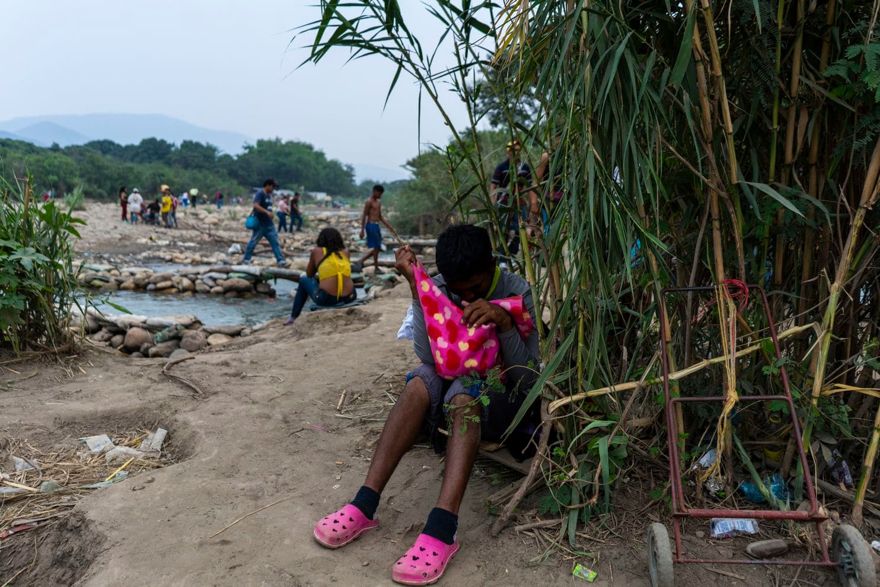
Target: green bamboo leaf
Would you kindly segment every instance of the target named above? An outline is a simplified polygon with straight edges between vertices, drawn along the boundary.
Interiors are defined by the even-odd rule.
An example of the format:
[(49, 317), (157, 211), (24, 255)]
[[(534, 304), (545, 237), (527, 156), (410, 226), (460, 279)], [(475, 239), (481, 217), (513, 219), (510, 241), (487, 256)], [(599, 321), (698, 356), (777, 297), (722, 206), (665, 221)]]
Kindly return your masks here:
[(799, 217), (804, 218), (803, 214), (791, 201), (784, 197), (776, 190), (768, 184), (757, 182), (744, 182), (753, 187), (766, 194), (775, 200), (783, 206), (794, 213)]
[(670, 76), (670, 84), (677, 87), (681, 82), (692, 57), (693, 34), (695, 19), (696, 9), (688, 12), (682, 40), (677, 57)]
[(510, 425), (504, 433), (505, 437), (515, 430), (524, 417), (533, 403), (538, 398), (551, 375), (556, 371), (576, 339), (576, 332), (570, 332), (551, 359), (547, 365), (542, 371), (536, 382), (532, 387)]
[(599, 457), (599, 465), (601, 468), (605, 510), (610, 510), (610, 497), (611, 493), (610, 480), (610, 469), (611, 465), (609, 457), (609, 445), (608, 436), (604, 436), (599, 439), (598, 445)]

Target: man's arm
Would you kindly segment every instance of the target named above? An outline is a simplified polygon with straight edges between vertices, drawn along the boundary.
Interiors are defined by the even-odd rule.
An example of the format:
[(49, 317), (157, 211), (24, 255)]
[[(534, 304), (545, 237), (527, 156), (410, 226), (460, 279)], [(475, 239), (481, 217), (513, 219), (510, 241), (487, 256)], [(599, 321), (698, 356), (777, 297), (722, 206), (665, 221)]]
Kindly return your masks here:
[(369, 215), (371, 200), (368, 199), (364, 206), (361, 219), (361, 225), (360, 238), (364, 238), (365, 232), (365, 227), (369, 217)]
[[(530, 386), (536, 377), (540, 364), (539, 342), (536, 327), (525, 341), (524, 341), (515, 327), (507, 331), (499, 333), (502, 361), (507, 372), (512, 381), (521, 381)], [(531, 293), (527, 291), (523, 296), (523, 301), (533, 321), (537, 319)]]
[(254, 198), (253, 205), (253, 209), (257, 212), (271, 219), (273, 218), (272, 213), (261, 205), (261, 203), (263, 200), (259, 195)]
[(416, 261), (415, 256), (409, 246), (403, 246), (395, 251), (396, 262), (395, 267), (408, 281), (411, 288), (413, 317), (413, 344), (415, 353), (423, 364), (433, 365), (434, 361), (431, 351), (423, 312), (418, 299), (413, 270), (413, 266)]
[(386, 220), (382, 213), (381, 206), (381, 204), (379, 204), (378, 212), (379, 214), (379, 218), (380, 222), (386, 226), (392, 233), (396, 235), (396, 232), (392, 225)]

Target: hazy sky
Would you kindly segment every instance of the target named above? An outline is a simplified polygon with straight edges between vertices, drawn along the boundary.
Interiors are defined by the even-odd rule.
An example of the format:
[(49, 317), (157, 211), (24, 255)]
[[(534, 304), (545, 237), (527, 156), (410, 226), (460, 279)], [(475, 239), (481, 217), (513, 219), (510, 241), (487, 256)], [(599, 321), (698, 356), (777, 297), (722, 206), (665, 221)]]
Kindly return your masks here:
[[(346, 162), (396, 168), (418, 152), (417, 89), (411, 81), (402, 79), (384, 112), (383, 101), (395, 68), (377, 57), (344, 64), (346, 55), (341, 52), (317, 66), (308, 64), (296, 70), (306, 51), (289, 43), (295, 28), (320, 16), (313, 0), (4, 0), (0, 47), (3, 58), (3, 98), (0, 102), (0, 121), (19, 116), (107, 112), (167, 114), (206, 127), (240, 132), (253, 138), (278, 136), (310, 142), (330, 156)], [(423, 105), (422, 142), (445, 142), (449, 134), (431, 105)], [(406, 20), (430, 37), (438, 30), (418, 0), (405, 0)]]

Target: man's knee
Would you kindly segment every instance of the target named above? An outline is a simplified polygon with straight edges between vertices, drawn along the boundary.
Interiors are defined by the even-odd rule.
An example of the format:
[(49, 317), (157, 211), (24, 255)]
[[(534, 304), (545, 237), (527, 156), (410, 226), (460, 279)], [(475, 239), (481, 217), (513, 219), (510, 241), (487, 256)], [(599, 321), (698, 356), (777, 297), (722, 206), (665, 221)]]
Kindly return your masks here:
[(481, 409), (481, 403), (475, 398), (466, 393), (461, 393), (453, 396), (448, 403), (450, 409), (450, 413), (453, 417), (472, 416), (479, 416)]
[(404, 398), (415, 401), (426, 402), (430, 402), (430, 395), (426, 384), (420, 377), (416, 376), (410, 379), (406, 384), (403, 392), (398, 401), (404, 400)]

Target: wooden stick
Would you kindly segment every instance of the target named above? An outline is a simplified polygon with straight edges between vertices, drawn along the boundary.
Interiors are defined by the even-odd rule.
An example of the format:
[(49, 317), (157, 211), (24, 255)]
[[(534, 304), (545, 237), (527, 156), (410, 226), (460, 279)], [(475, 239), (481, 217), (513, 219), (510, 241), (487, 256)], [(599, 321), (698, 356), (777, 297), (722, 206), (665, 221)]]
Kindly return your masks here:
[(292, 494), (288, 496), (284, 497), (240, 517), (228, 525), (207, 538), (209, 540), (217, 536), (247, 518), (269, 508), (294, 497)]
[[(656, 377), (643, 381), (630, 381), (579, 393), (550, 402), (548, 410), (551, 414), (560, 408), (571, 403), (585, 399), (625, 391), (631, 391), (643, 386), (648, 386), (662, 383), (662, 378)], [(679, 380), (702, 370), (712, 365), (728, 361), (731, 357), (725, 354), (711, 359), (705, 359), (688, 367), (668, 374), (670, 381)], [(818, 324), (814, 322), (805, 325), (793, 327), (778, 334), (778, 339), (782, 340), (802, 333), (808, 330), (816, 331)], [(761, 344), (757, 343), (741, 349), (735, 353), (733, 358), (739, 358), (753, 353), (761, 349)]]
[(109, 481), (131, 464), (135, 459), (133, 456), (132, 458), (128, 459), (125, 463), (114, 471), (104, 480), (105, 482)]
[(553, 520), (542, 520), (530, 523), (514, 526), (514, 532), (520, 532), (533, 529), (547, 528), (559, 525), (561, 523), (559, 519)]
[(537, 452), (533, 458), (529, 472), (523, 480), (519, 488), (505, 507), (500, 515), (491, 528), (491, 534), (496, 537), (506, 525), (515, 508), (523, 498), (536, 475), (539, 469), (543, 456), (547, 449), (552, 423), (548, 409), (546, 400), (542, 400), (541, 411), (542, 423), (541, 434), (539, 440)]
[(184, 385), (194, 391), (194, 397), (200, 397), (204, 396), (204, 392), (193, 382), (183, 377), (169, 372), (170, 368), (179, 363), (196, 358), (191, 355), (189, 356), (183, 357), (166, 362), (161, 371), (163, 375)]
[(11, 487), (24, 490), (35, 493), (39, 493), (39, 489), (24, 485), (20, 484), (7, 480), (3, 480), (2, 482), (7, 485)]

